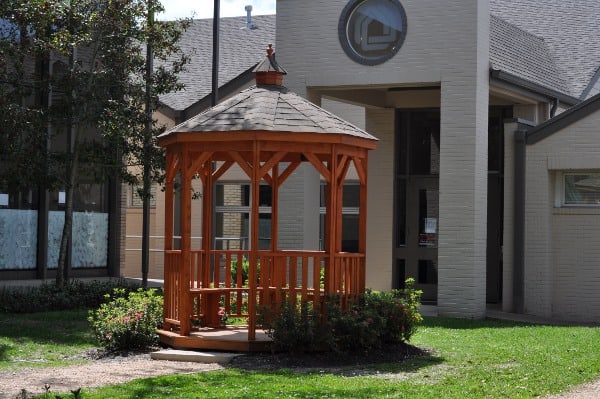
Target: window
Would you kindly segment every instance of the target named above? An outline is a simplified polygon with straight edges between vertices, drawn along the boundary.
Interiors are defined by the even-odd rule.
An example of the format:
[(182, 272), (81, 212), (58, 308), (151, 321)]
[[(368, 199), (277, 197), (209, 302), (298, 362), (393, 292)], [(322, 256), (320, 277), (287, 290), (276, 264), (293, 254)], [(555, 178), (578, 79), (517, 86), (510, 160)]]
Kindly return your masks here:
[(395, 55), (403, 44), (406, 34), (406, 14), (400, 2), (396, 0), (351, 0), (342, 11), (338, 26), (339, 39), (343, 49), (352, 60), (364, 65), (375, 65), (383, 63)]
[(37, 246), (38, 216), (38, 194), (36, 190), (26, 190), (22, 191), (16, 191), (0, 192), (0, 270), (12, 270), (35, 269), (37, 258), (36, 252)]
[[(249, 249), (251, 200), (251, 185), (243, 183), (217, 183), (216, 188), (216, 215), (215, 248), (228, 250)], [(259, 190), (259, 249), (269, 249), (271, 244), (271, 214), (272, 192), (271, 187), (267, 185), (260, 185)]]
[[(358, 252), (359, 214), (360, 206), (359, 202), (360, 194), (360, 185), (353, 182), (351, 183), (345, 183), (343, 187), (343, 195), (342, 200), (343, 204), (342, 213), (342, 251), (347, 252), (354, 253)], [(326, 185), (322, 183), (320, 193), (320, 246), (323, 250), (323, 245), (325, 233), (326, 194)]]
[(600, 172), (563, 172), (557, 174), (556, 207), (569, 206), (587, 206), (600, 207)]

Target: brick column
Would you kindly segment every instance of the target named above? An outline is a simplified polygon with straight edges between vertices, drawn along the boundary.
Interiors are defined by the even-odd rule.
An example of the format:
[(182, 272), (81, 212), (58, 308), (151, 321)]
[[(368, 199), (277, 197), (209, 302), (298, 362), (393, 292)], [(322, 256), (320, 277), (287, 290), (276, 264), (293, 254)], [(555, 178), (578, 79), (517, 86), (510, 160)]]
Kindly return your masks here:
[(484, 318), (486, 313), (486, 246), (487, 224), (487, 148), (489, 81), (489, 3), (484, 0), (472, 0), (472, 5), (461, 19), (464, 23), (454, 42), (455, 50), (449, 55), (447, 70), (442, 72), (441, 91), (441, 129), (440, 206), (438, 268), (438, 311), (440, 315), (473, 318)]

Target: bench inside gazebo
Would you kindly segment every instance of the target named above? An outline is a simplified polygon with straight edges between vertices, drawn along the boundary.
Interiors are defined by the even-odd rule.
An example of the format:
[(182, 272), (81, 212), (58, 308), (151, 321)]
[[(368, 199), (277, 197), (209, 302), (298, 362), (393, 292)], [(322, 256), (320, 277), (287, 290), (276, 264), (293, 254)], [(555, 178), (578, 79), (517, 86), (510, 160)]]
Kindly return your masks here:
[[(345, 308), (358, 299), (365, 289), (367, 167), (368, 151), (375, 148), (376, 138), (282, 87), (284, 71), (277, 63), (270, 44), (265, 58), (256, 68), (256, 85), (175, 127), (159, 136), (159, 144), (166, 149), (164, 287), (164, 324), (159, 334), (163, 343), (178, 348), (210, 349), (244, 351), (266, 350), (271, 342), (258, 323), (258, 314), (263, 308), (277, 311), (284, 302), (311, 302), (315, 310), (324, 311), (323, 301), (332, 294)], [(326, 184), (325, 236), (323, 250), (287, 250), (280, 248), (278, 241), (280, 190), (281, 186), (303, 162), (313, 166)], [(246, 174), (250, 183), (249, 249), (222, 250), (216, 248), (215, 240), (203, 238), (198, 248), (192, 248), (192, 179), (198, 178), (202, 186), (202, 212), (201, 227), (202, 237), (214, 237), (213, 220), (214, 211), (213, 194), (216, 181), (235, 165)], [(358, 249), (356, 253), (342, 252), (342, 189), (350, 167), (354, 169), (360, 183)], [(261, 184), (271, 185), (271, 239), (269, 249), (259, 249), (259, 189)], [(223, 326), (223, 314), (247, 320), (247, 326)], [(177, 223), (182, 238), (175, 248), (174, 227)], [(175, 212), (175, 200), (180, 201), (180, 212)]]

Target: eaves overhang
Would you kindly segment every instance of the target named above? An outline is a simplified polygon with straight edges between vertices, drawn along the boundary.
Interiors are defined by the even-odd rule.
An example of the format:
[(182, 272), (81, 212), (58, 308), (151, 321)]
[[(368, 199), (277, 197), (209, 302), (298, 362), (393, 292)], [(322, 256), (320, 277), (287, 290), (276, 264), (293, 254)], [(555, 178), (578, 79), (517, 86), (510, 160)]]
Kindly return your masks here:
[(581, 102), (581, 100), (577, 98), (555, 90), (535, 83), (510, 73), (496, 69), (490, 69), (490, 75), (491, 79), (495, 79), (533, 92), (537, 94), (541, 94), (549, 99), (558, 99), (561, 104), (572, 106)]
[(569, 126), (570, 125), (593, 113), (600, 111), (600, 94), (595, 96), (570, 108), (556, 116), (538, 125), (527, 132), (526, 141), (527, 144), (534, 144)]

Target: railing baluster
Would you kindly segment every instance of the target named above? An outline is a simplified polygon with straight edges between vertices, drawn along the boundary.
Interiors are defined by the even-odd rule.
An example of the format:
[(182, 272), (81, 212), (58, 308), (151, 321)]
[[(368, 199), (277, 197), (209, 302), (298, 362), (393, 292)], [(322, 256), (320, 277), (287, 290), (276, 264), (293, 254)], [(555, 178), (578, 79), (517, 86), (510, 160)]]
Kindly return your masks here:
[(301, 283), (302, 301), (303, 303), (307, 302), (308, 290), (308, 273), (309, 261), (307, 256), (302, 256), (301, 271), (302, 274), (301, 279)]

